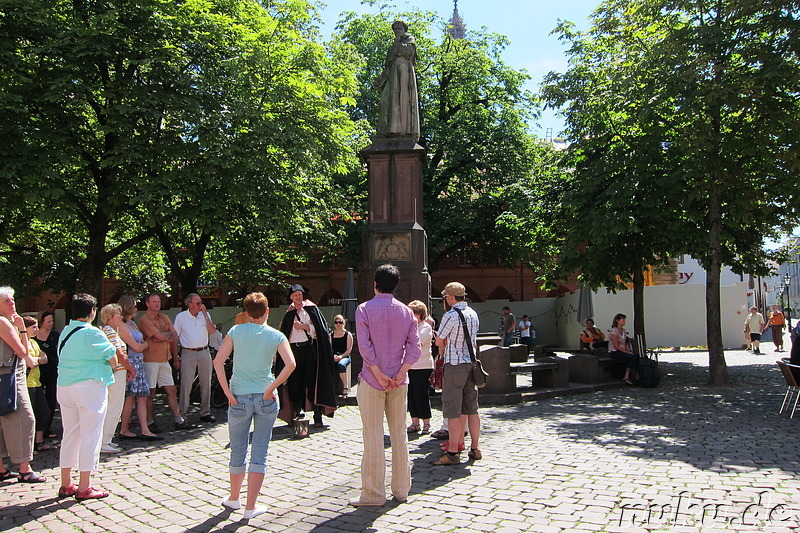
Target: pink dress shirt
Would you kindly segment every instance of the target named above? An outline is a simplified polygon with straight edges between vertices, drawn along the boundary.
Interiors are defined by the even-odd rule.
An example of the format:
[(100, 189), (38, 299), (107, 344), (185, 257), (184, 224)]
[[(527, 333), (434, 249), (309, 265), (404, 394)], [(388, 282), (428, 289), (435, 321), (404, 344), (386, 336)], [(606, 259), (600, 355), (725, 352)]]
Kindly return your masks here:
[[(359, 377), (377, 390), (383, 390), (370, 368), (375, 364), (389, 378), (394, 377), (404, 362), (412, 365), (421, 357), (421, 351), (416, 319), (411, 309), (394, 298), (392, 294), (377, 293), (373, 299), (358, 306), (355, 317), (359, 351), (363, 359), (363, 367)], [(407, 375), (404, 384), (408, 383)]]

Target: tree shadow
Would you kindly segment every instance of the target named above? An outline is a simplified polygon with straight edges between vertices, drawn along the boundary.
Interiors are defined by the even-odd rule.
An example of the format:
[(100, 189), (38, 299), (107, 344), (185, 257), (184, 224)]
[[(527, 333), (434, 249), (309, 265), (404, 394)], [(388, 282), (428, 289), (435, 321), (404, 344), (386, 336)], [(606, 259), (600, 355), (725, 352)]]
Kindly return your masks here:
[(556, 399), (545, 402), (525, 404), (490, 415), (491, 420), (514, 429), (514, 423), (525, 420), (542, 425), (545, 431), (555, 431), (563, 440), (614, 449), (620, 455), (649, 460), (681, 461), (700, 469), (721, 473), (779, 469), (792, 474), (800, 473), (800, 466), (796, 459), (797, 422), (777, 414), (787, 387), (777, 367), (763, 364), (736, 366), (729, 368), (734, 385), (718, 387), (706, 386), (707, 369), (690, 363), (666, 363), (662, 361), (660, 365), (663, 378), (661, 387), (653, 389), (630, 388)]
[[(248, 522), (243, 517), (236, 521), (231, 521), (232, 510), (223, 509), (215, 515), (211, 516), (201, 523), (186, 529), (184, 533), (206, 533), (214, 531), (235, 531), (244, 526), (249, 526)], [(226, 524), (222, 527), (218, 527), (222, 522)]]
[(0, 520), (5, 520), (9, 519), (14, 520), (16, 526), (21, 526), (33, 521), (37, 521), (39, 517), (53, 513), (61, 509), (67, 509), (80, 503), (73, 498), (64, 499), (57, 497), (51, 497), (22, 505), (14, 504), (6, 505), (0, 508)]
[[(415, 495), (420, 495), (456, 480), (465, 478), (470, 475), (469, 467), (473, 461), (464, 462), (455, 466), (433, 466), (428, 462), (440, 455), (439, 441), (430, 439), (409, 451), (412, 464), (412, 486), (408, 499), (413, 499)], [(382, 516), (397, 508), (402, 509), (404, 504), (393, 499), (388, 501), (385, 505), (378, 507), (350, 507), (339, 515), (318, 524), (309, 531), (355, 531), (369, 533), (376, 533), (381, 531), (373, 527), (374, 522)], [(388, 435), (384, 437), (384, 448), (391, 450), (390, 441)], [(387, 464), (387, 479), (391, 474), (390, 468)]]

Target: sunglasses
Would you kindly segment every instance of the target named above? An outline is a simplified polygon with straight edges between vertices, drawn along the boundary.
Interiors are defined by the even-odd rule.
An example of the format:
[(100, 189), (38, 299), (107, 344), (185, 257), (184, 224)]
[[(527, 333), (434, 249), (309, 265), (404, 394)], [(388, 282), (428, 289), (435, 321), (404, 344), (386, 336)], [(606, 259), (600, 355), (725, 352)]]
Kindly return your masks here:
[(344, 322), (342, 321), (334, 321), (334, 324), (344, 324)]

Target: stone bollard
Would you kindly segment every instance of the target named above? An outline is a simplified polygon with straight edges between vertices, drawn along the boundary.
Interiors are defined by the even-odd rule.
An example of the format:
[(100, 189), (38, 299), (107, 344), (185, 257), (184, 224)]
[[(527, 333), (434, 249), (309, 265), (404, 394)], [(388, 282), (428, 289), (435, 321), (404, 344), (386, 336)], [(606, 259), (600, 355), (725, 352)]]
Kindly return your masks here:
[(477, 343), (479, 351), (482, 346), (499, 346), (503, 340), (496, 334), (479, 333), (477, 337)]
[(482, 346), (478, 356), (484, 369), (489, 375), (487, 380), (487, 384), (481, 391), (481, 393), (498, 394), (503, 394), (515, 392), (516, 388), (515, 376), (510, 373), (510, 353), (508, 349), (496, 346)]
[(519, 344), (513, 344), (509, 347), (510, 355), (510, 361), (516, 363), (524, 363), (528, 362), (528, 349), (527, 345)]

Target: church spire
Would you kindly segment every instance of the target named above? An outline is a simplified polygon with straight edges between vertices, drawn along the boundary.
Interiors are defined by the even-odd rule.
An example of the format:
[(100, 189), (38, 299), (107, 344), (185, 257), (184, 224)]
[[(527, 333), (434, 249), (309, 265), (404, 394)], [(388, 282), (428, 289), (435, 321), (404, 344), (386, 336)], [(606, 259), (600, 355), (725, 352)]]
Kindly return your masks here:
[(447, 31), (450, 36), (455, 39), (466, 39), (466, 28), (460, 15), (459, 14), (457, 5), (459, 0), (454, 0), (454, 11)]

